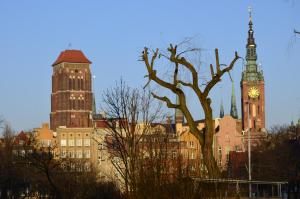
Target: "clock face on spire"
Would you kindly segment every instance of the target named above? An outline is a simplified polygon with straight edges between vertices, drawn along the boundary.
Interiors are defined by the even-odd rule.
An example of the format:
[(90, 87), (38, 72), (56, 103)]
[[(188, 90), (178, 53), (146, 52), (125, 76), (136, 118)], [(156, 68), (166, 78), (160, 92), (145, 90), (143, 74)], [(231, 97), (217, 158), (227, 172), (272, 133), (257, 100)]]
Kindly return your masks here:
[(252, 87), (250, 87), (248, 91), (248, 95), (249, 97), (254, 99), (259, 97), (260, 93), (258, 88), (254, 86)]

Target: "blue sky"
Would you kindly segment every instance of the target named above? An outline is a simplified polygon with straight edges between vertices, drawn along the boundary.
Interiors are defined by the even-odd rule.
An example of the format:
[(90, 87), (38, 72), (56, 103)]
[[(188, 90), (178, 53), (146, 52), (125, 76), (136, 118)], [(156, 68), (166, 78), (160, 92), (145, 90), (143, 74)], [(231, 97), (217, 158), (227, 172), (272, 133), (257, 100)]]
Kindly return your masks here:
[[(146, 72), (143, 63), (137, 61), (144, 46), (166, 48), (169, 43), (179, 43), (187, 37), (195, 37), (193, 43), (199, 47), (205, 49), (201, 58), (208, 63), (213, 62), (213, 48), (219, 48), (222, 63), (228, 63), (232, 59), (235, 51), (244, 57), (248, 26), (248, 16), (247, 7), (252, 4), (255, 36), (257, 45), (258, 58), (264, 71), (266, 92), (266, 118), (268, 127), (277, 124), (289, 123), (292, 119), (297, 120), (300, 116), (300, 105), (299, 82), (300, 66), (299, 62), (300, 44), (300, 35), (296, 38), (293, 32), (293, 28), (300, 29), (300, 3), (292, 0), (195, 0), (185, 1), (165, 0), (148, 1), (144, 0), (134, 1), (98, 1), (55, 0), (51, 1), (25, 0), (16, 1), (10, 0), (1, 0), (0, 5), (0, 72), (0, 114), (17, 130), (39, 127), (41, 123), (49, 121), (52, 64), (62, 50), (67, 49), (70, 43), (72, 49), (81, 49), (92, 62), (92, 71), (96, 77), (94, 87), (97, 99), (97, 106), (100, 107), (102, 91), (113, 85), (121, 76), (133, 87), (143, 86), (146, 81), (143, 77)], [(212, 93), (214, 112), (216, 117), (219, 112), (220, 99), (224, 101), (225, 113), (229, 113), (231, 85), (227, 76), (221, 85), (215, 88)], [(235, 83), (235, 87), (240, 117), (240, 90), (239, 83), (243, 64), (240, 60), (235, 67), (232, 73)], [(201, 110), (190, 93), (189, 102), (195, 116), (201, 118)]]

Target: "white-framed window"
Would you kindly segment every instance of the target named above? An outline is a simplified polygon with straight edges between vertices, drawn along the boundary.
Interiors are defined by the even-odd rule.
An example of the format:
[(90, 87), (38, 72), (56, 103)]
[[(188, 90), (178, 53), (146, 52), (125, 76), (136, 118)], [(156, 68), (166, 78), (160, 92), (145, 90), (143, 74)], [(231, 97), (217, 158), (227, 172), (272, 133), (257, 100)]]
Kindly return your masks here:
[(69, 147), (70, 146), (74, 146), (74, 139), (69, 139), (68, 142)]
[(76, 146), (82, 146), (82, 139), (76, 139)]
[(90, 146), (90, 139), (84, 139), (84, 146)]
[(84, 150), (83, 158), (90, 158), (90, 150)]
[(83, 151), (79, 150), (77, 151), (76, 152), (76, 157), (78, 158), (82, 158), (82, 152)]
[(62, 150), (61, 153), (61, 158), (66, 158), (67, 154), (67, 151), (66, 150)]
[(194, 148), (194, 142), (192, 141), (190, 141), (190, 147), (193, 148)]
[(89, 171), (91, 170), (91, 166), (89, 162), (86, 162), (84, 165), (84, 170), (88, 172)]
[(66, 146), (67, 144), (67, 143), (66, 139), (61, 139), (61, 146)]

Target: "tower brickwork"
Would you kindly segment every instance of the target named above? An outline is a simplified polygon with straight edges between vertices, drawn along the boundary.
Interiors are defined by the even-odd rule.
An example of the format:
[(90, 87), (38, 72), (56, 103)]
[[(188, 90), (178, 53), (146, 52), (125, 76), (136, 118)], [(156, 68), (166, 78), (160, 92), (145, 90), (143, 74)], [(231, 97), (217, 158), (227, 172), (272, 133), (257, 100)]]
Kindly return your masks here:
[(92, 127), (92, 119), (93, 99), (91, 75), (90, 66), (91, 63), (80, 50), (64, 50), (59, 56), (52, 66), (53, 70), (52, 79), (51, 108), (50, 119), (50, 126), (51, 130), (56, 130), (60, 126), (64, 126), (68, 128), (81, 128)]
[(249, 128), (254, 131), (260, 131), (265, 129), (265, 97), (264, 80), (263, 71), (258, 68), (257, 61), (256, 45), (255, 43), (253, 27), (252, 18), (250, 12), (249, 28), (248, 35), (248, 39), (246, 47), (247, 51), (246, 56), (246, 64), (245, 68), (242, 73), (241, 86), (241, 101), (242, 111), (241, 109), (242, 117), (242, 125), (244, 130), (248, 130)]

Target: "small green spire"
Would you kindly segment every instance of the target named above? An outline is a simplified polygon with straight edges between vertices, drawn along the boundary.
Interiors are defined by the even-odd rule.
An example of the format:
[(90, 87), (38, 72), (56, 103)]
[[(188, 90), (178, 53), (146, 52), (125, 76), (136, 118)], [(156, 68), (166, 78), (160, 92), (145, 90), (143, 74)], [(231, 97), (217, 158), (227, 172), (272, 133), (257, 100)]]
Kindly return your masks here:
[(93, 94), (93, 98), (92, 111), (92, 115), (95, 115), (96, 113), (96, 107), (95, 96), (93, 92), (92, 96)]
[(232, 81), (232, 88), (231, 101), (231, 105), (230, 114), (233, 118), (238, 119), (238, 115), (236, 103), (236, 100), (234, 88), (234, 84)]
[(223, 100), (221, 100), (220, 109), (220, 118), (223, 118), (224, 116), (224, 111)]

